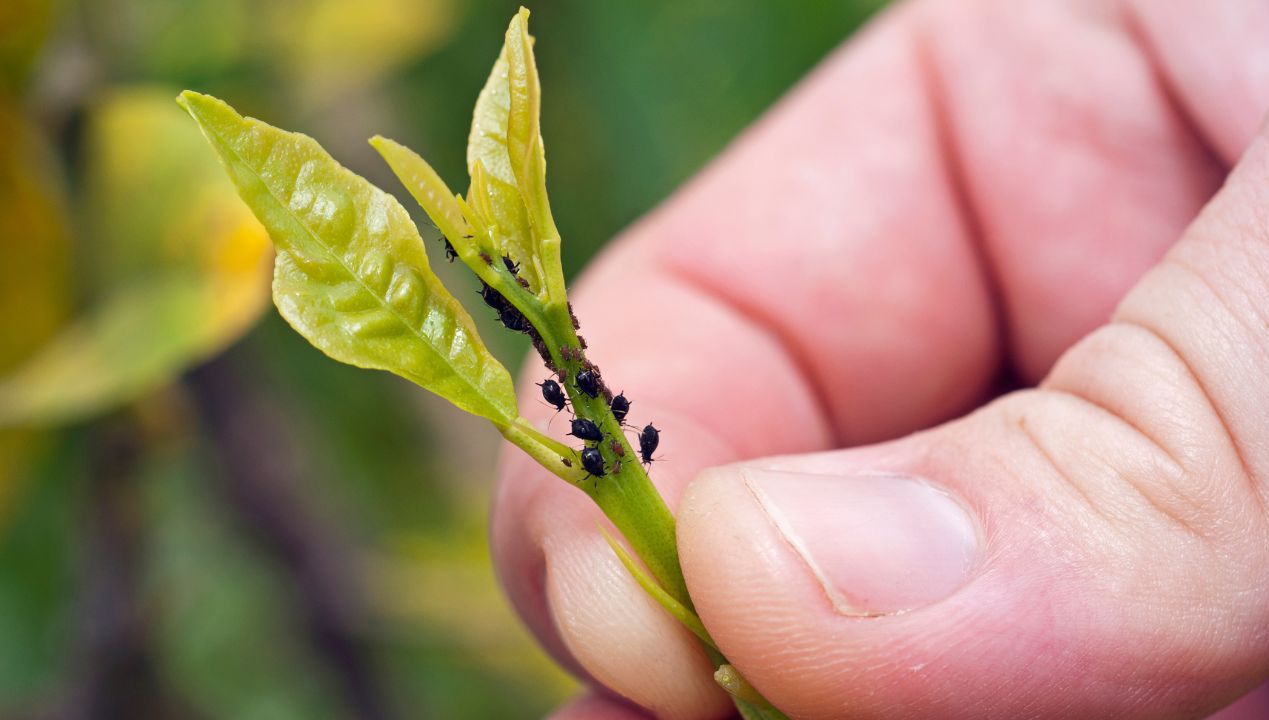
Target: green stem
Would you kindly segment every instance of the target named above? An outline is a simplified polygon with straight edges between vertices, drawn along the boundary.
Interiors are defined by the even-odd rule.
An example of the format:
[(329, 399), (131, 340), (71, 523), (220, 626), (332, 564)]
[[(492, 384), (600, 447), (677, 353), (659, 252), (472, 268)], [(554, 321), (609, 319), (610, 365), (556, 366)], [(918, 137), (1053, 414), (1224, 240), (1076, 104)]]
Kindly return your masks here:
[(581, 487), (586, 473), (581, 468), (579, 455), (575, 450), (536, 430), (523, 418), (517, 418), (514, 422), (499, 429), (503, 437), (517, 446), (544, 467), (571, 484)]

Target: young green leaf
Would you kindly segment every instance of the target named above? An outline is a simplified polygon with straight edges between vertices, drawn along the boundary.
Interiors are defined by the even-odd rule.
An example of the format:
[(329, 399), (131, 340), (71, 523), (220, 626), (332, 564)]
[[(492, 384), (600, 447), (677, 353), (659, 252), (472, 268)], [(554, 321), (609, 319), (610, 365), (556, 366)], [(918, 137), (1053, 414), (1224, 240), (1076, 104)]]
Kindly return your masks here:
[(506, 145), (511, 169), (524, 199), (534, 226), (541, 232), (553, 227), (545, 185), (545, 163), (544, 146), (540, 131), (540, 84), (527, 25), (529, 11), (522, 7), (512, 20), (505, 35), (504, 52), (507, 64), (508, 110), (506, 133)]
[[(540, 85), (532, 51), (532, 40), (527, 31), (528, 9), (521, 8), (508, 27), (504, 46), (477, 100), (474, 112), (467, 153), (468, 169), (473, 181), (468, 194), (468, 203), (477, 209), (483, 201), (492, 204), (507, 224), (502, 231), (514, 234), (516, 245), (531, 249), (531, 256), (517, 259), (540, 265), (547, 302), (564, 303), (564, 285), (559, 252), (560, 239), (551, 214), (546, 188), (544, 149), (539, 129)], [(522, 213), (528, 227), (509, 221)]]
[[(524, 244), (532, 237), (523, 206), (513, 188), (504, 185), (507, 191), (490, 189), (481, 161), (477, 161), (472, 180), (472, 205), (466, 206), (473, 214), (470, 223), (462, 200), (455, 197), (433, 168), (421, 157), (408, 148), (387, 138), (376, 136), (370, 142), (387, 162), (398, 178), (445, 236), (463, 259), (477, 274), (483, 276), (482, 261), (478, 259), (478, 252), (491, 252), (498, 257), (505, 256), (520, 264), (519, 274), (535, 290), (542, 287), (541, 272), (534, 247)], [(480, 237), (468, 238), (476, 232)]]
[(245, 201), (268, 230), (277, 250), (273, 296), (282, 316), (311, 343), (336, 360), (361, 367), (386, 370), (407, 378), (458, 406), (506, 428), (518, 416), (510, 374), (485, 348), (469, 315), (430, 270), (421, 239), (407, 212), (394, 198), (338, 164), (313, 139), (243, 117), (219, 99), (187, 91), (178, 100), (201, 127)]
[(453, 193), (434, 169), (421, 157), (409, 149), (393, 140), (377, 135), (370, 140), (370, 144), (377, 150), (443, 235), (452, 240), (460, 239), (468, 233), (468, 225)]

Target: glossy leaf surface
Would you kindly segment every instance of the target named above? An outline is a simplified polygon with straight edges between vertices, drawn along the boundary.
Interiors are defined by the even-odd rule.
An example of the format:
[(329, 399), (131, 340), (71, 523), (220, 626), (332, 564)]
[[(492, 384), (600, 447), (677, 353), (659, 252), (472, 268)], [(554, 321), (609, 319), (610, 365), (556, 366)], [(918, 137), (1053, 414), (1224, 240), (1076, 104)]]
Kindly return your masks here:
[(248, 206), (268, 229), (276, 249), (274, 300), (284, 318), (305, 338), (334, 359), (361, 367), (387, 370), (412, 381), (468, 411), (505, 426), (517, 416), (512, 382), (506, 369), (487, 351), (466, 311), (442, 286), (429, 267), (421, 238), (403, 207), (391, 196), (339, 165), (310, 137), (284, 131), (240, 115), (220, 100), (188, 91), (179, 100), (203, 129)]

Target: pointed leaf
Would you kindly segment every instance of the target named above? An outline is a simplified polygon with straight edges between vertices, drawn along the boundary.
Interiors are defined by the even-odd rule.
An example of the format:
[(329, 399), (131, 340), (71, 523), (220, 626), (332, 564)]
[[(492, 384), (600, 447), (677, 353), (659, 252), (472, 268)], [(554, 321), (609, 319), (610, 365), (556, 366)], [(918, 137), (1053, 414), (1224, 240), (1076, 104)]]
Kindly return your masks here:
[(527, 188), (532, 180), (529, 176), (531, 159), (531, 154), (535, 155), (540, 143), (539, 117), (540, 109), (540, 85), (527, 28), (528, 10), (522, 7), (510, 23), (505, 35), (505, 55), (508, 67), (507, 81), (509, 106), (506, 132), (508, 156), (513, 174), (521, 188)]
[(465, 309), (445, 290), (429, 267), (420, 236), (403, 207), (394, 198), (336, 163), (313, 139), (243, 117), (219, 99), (186, 91), (179, 100), (203, 129), (244, 199), (269, 231), (276, 248), (274, 299), (283, 317), (310, 342), (336, 360), (361, 367), (388, 370), (421, 385), (463, 409), (505, 426), (517, 416), (513, 387), (507, 370), (487, 351)]
[(380, 136), (376, 136), (369, 142), (380, 154), (439, 230), (452, 241), (468, 234), (469, 227), (453, 193), (434, 169), (420, 156), (408, 148), (390, 139)]
[(505, 36), (505, 57), (507, 62), (508, 110), (506, 141), (509, 162), (533, 224), (541, 235), (554, 231), (546, 192), (544, 147), (540, 132), (540, 83), (527, 26), (529, 11), (522, 7), (511, 22)]
[(559, 235), (551, 215), (545, 184), (545, 158), (539, 127), (540, 95), (538, 77), (532, 54), (532, 39), (527, 32), (528, 11), (522, 8), (509, 25), (504, 46), (477, 100), (469, 141), (467, 159), (472, 183), (467, 200), (475, 208), (486, 202), (494, 208), (499, 227), (490, 234), (500, 234), (511, 251), (524, 247), (530, 254), (518, 258), (522, 263), (540, 268), (542, 286), (548, 299), (562, 302), (564, 291), (559, 254)]

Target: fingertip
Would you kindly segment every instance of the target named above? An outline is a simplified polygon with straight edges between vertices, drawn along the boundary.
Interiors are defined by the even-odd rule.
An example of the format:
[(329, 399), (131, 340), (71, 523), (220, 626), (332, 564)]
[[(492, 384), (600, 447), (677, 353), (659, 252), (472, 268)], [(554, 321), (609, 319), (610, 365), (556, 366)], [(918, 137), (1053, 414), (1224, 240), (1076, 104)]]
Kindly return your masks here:
[(547, 559), (546, 595), (554, 624), (567, 649), (589, 674), (607, 687), (661, 717), (709, 718), (726, 716), (729, 706), (726, 694), (712, 681), (713, 666), (698, 641), (641, 590), (598, 532), (585, 533), (569, 531), (546, 538), (544, 549)]

